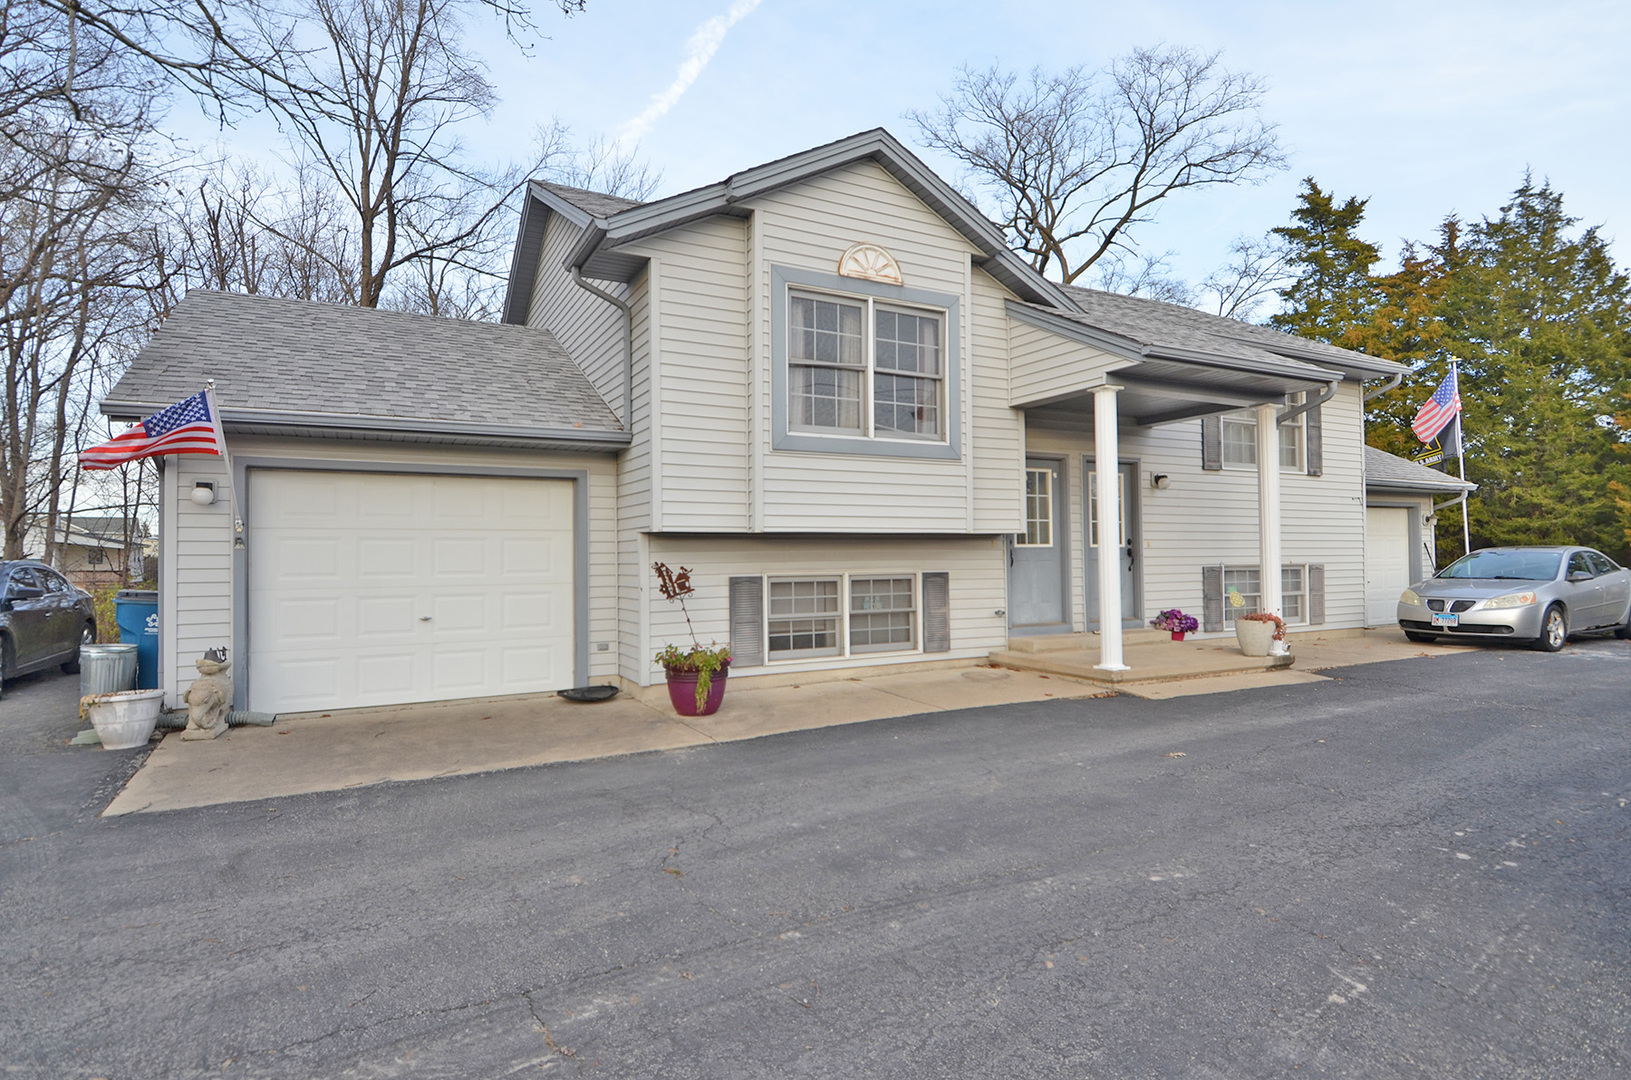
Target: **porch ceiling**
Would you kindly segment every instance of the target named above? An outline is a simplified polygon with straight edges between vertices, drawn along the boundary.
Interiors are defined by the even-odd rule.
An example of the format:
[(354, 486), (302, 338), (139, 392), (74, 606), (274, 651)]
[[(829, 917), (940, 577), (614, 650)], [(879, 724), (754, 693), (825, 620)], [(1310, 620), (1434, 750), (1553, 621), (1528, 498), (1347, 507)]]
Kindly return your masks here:
[[(1313, 370), (1297, 377), (1210, 367), (1184, 361), (1150, 360), (1106, 372), (1102, 382), (1123, 387), (1117, 396), (1118, 419), (1136, 426), (1150, 427), (1257, 405), (1281, 403), (1289, 393), (1318, 390), (1337, 377), (1336, 373)], [(1027, 415), (1041, 420), (1050, 417), (1076, 425), (1090, 422), (1094, 407), (1092, 388), (1065, 393), (1051, 399), (1025, 404)]]

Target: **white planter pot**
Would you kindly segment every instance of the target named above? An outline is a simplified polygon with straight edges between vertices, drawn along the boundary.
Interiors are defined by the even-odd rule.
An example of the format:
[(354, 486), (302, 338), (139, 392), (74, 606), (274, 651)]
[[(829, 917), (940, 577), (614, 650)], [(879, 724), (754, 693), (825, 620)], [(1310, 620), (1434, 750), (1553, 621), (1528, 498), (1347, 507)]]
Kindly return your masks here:
[(140, 747), (149, 740), (157, 724), (164, 694), (162, 689), (124, 691), (95, 695), (85, 702), (86, 716), (96, 731), (104, 749), (116, 750)]
[(1274, 633), (1274, 623), (1237, 618), (1235, 622), (1236, 637), (1243, 655), (1253, 657), (1268, 656)]

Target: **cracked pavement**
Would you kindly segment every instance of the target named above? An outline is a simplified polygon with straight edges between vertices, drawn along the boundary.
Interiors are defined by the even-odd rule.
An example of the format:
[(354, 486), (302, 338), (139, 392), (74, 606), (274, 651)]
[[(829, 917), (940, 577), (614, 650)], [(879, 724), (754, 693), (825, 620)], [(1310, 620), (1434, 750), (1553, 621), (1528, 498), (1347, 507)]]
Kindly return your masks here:
[[(1503, 648), (1334, 671), (1335, 681), (1172, 700), (1088, 699), (931, 714), (683, 750), (103, 820), (93, 816), (133, 766), (126, 754), (62, 750), (44, 736), (0, 733), (0, 1076), (9, 1077), (764, 1077), (1625, 1077), (1631, 1068), (1631, 644), (1583, 640), (1554, 656)], [(5, 695), (0, 726), (18, 733), (61, 692), (44, 683)]]

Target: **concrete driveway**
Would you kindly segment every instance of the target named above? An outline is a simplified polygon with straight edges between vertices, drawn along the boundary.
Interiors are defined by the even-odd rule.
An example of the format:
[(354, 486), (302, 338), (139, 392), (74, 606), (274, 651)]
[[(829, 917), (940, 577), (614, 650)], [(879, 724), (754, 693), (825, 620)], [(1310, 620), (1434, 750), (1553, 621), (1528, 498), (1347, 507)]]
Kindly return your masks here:
[[(289, 716), (271, 728), (243, 727), (211, 742), (182, 742), (176, 734), (165, 738), (105, 812), (110, 815), (150, 812), (595, 758), (685, 748), (920, 713), (1108, 695), (1108, 688), (1056, 675), (982, 667), (950, 668), (794, 685), (730, 687), (721, 710), (711, 717), (681, 718), (674, 713), (661, 686), (599, 704), (577, 704), (546, 695)], [(1323, 681), (1312, 669), (1458, 652), (1458, 647), (1414, 645), (1395, 629), (1362, 634), (1300, 635), (1295, 638), (1296, 669), (1120, 685), (1118, 692), (1158, 700)]]

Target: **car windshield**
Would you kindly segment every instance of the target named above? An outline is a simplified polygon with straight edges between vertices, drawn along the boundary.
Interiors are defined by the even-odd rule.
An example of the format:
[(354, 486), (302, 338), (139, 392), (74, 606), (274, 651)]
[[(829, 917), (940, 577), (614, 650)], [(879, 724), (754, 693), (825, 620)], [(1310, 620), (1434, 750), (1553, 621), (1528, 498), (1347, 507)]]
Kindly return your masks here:
[(1562, 556), (1559, 552), (1524, 550), (1488, 550), (1474, 552), (1457, 560), (1434, 576), (1440, 578), (1475, 579), (1554, 580), (1557, 575)]

